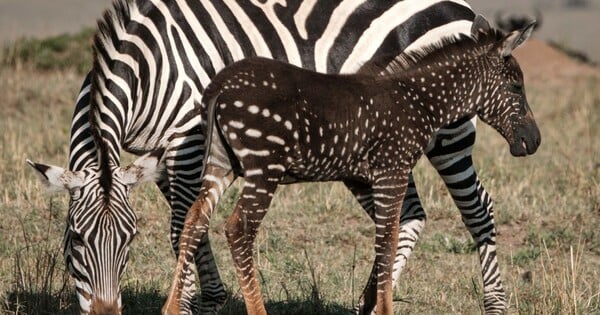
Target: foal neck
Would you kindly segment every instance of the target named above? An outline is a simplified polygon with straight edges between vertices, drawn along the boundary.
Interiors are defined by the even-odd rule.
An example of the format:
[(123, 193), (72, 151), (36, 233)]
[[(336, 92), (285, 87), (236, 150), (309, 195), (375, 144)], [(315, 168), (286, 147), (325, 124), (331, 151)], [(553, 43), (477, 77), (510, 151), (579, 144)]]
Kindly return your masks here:
[(485, 71), (487, 61), (484, 55), (475, 51), (467, 51), (460, 54), (455, 52), (451, 54), (439, 53), (430, 58), (426, 57), (408, 69), (398, 74), (396, 82), (398, 90), (398, 97), (402, 98), (412, 113), (421, 122), (423, 127), (433, 132), (464, 117), (471, 117), (475, 115), (479, 101), (478, 93), (482, 91)]

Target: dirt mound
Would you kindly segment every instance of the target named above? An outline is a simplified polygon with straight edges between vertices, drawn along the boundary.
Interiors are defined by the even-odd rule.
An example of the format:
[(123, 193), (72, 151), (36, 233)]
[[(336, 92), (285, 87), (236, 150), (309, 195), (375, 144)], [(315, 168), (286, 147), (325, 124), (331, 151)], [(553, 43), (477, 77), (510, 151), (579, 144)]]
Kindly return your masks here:
[(541, 40), (531, 39), (520, 48), (516, 50), (514, 54), (520, 64), (525, 76), (526, 84), (536, 86), (547, 85), (554, 86), (561, 85), (574, 80), (594, 78), (600, 78), (600, 68), (579, 62), (571, 58), (558, 49)]

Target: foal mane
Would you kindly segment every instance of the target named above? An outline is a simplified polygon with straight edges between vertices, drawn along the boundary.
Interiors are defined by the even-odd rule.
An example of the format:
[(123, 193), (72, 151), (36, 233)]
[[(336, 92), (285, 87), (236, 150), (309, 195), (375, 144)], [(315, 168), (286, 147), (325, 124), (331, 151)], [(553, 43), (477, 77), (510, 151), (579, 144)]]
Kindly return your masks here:
[(504, 36), (503, 32), (497, 29), (491, 29), (487, 32), (479, 32), (476, 37), (463, 34), (445, 37), (436, 42), (418, 49), (401, 53), (390, 62), (386, 64), (375, 63), (369, 64), (363, 67), (360, 72), (378, 76), (382, 78), (389, 78), (403, 75), (408, 71), (418, 69), (425, 65), (434, 64), (441, 61), (463, 59), (465, 55), (477, 56), (486, 51), (487, 47), (494, 44)]

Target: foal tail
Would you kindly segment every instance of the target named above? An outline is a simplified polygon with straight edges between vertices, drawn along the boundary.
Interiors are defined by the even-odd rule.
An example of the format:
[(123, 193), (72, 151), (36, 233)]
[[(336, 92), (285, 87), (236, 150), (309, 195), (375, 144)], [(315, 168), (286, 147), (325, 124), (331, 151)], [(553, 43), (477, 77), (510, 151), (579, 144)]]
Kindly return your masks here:
[(206, 174), (206, 170), (209, 163), (224, 170), (233, 170), (235, 176), (241, 172), (240, 163), (234, 155), (233, 150), (227, 142), (218, 125), (216, 115), (218, 99), (223, 94), (222, 85), (215, 83), (218, 82), (214, 80), (205, 90), (202, 99), (202, 104), (206, 111), (206, 129), (205, 133), (206, 137), (205, 143), (206, 145), (205, 154), (203, 160), (203, 167), (200, 179)]
[(219, 137), (221, 137), (220, 133), (216, 128), (216, 106), (217, 100), (221, 92), (217, 84), (210, 83), (207, 87), (204, 92), (202, 99), (203, 107), (207, 109), (206, 112), (205, 151), (203, 159), (203, 164), (202, 172), (200, 177), (201, 179), (204, 177), (209, 160), (209, 157), (212, 151), (212, 145), (214, 133), (217, 132)]

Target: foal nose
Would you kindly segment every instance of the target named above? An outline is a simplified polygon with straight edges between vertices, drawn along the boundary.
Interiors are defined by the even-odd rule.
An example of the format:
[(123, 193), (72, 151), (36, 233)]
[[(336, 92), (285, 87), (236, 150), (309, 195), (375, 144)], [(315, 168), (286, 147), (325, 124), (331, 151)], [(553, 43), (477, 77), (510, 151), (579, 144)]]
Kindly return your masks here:
[(536, 152), (541, 143), (541, 135), (539, 130), (536, 125), (535, 132), (535, 134), (531, 145), (528, 144), (527, 146), (527, 150), (528, 154), (532, 154)]
[(539, 129), (535, 123), (530, 123), (532, 124), (521, 125), (514, 129), (513, 141), (509, 141), (510, 145), (510, 151), (513, 156), (524, 156), (534, 154), (537, 150), (541, 142), (541, 137)]

